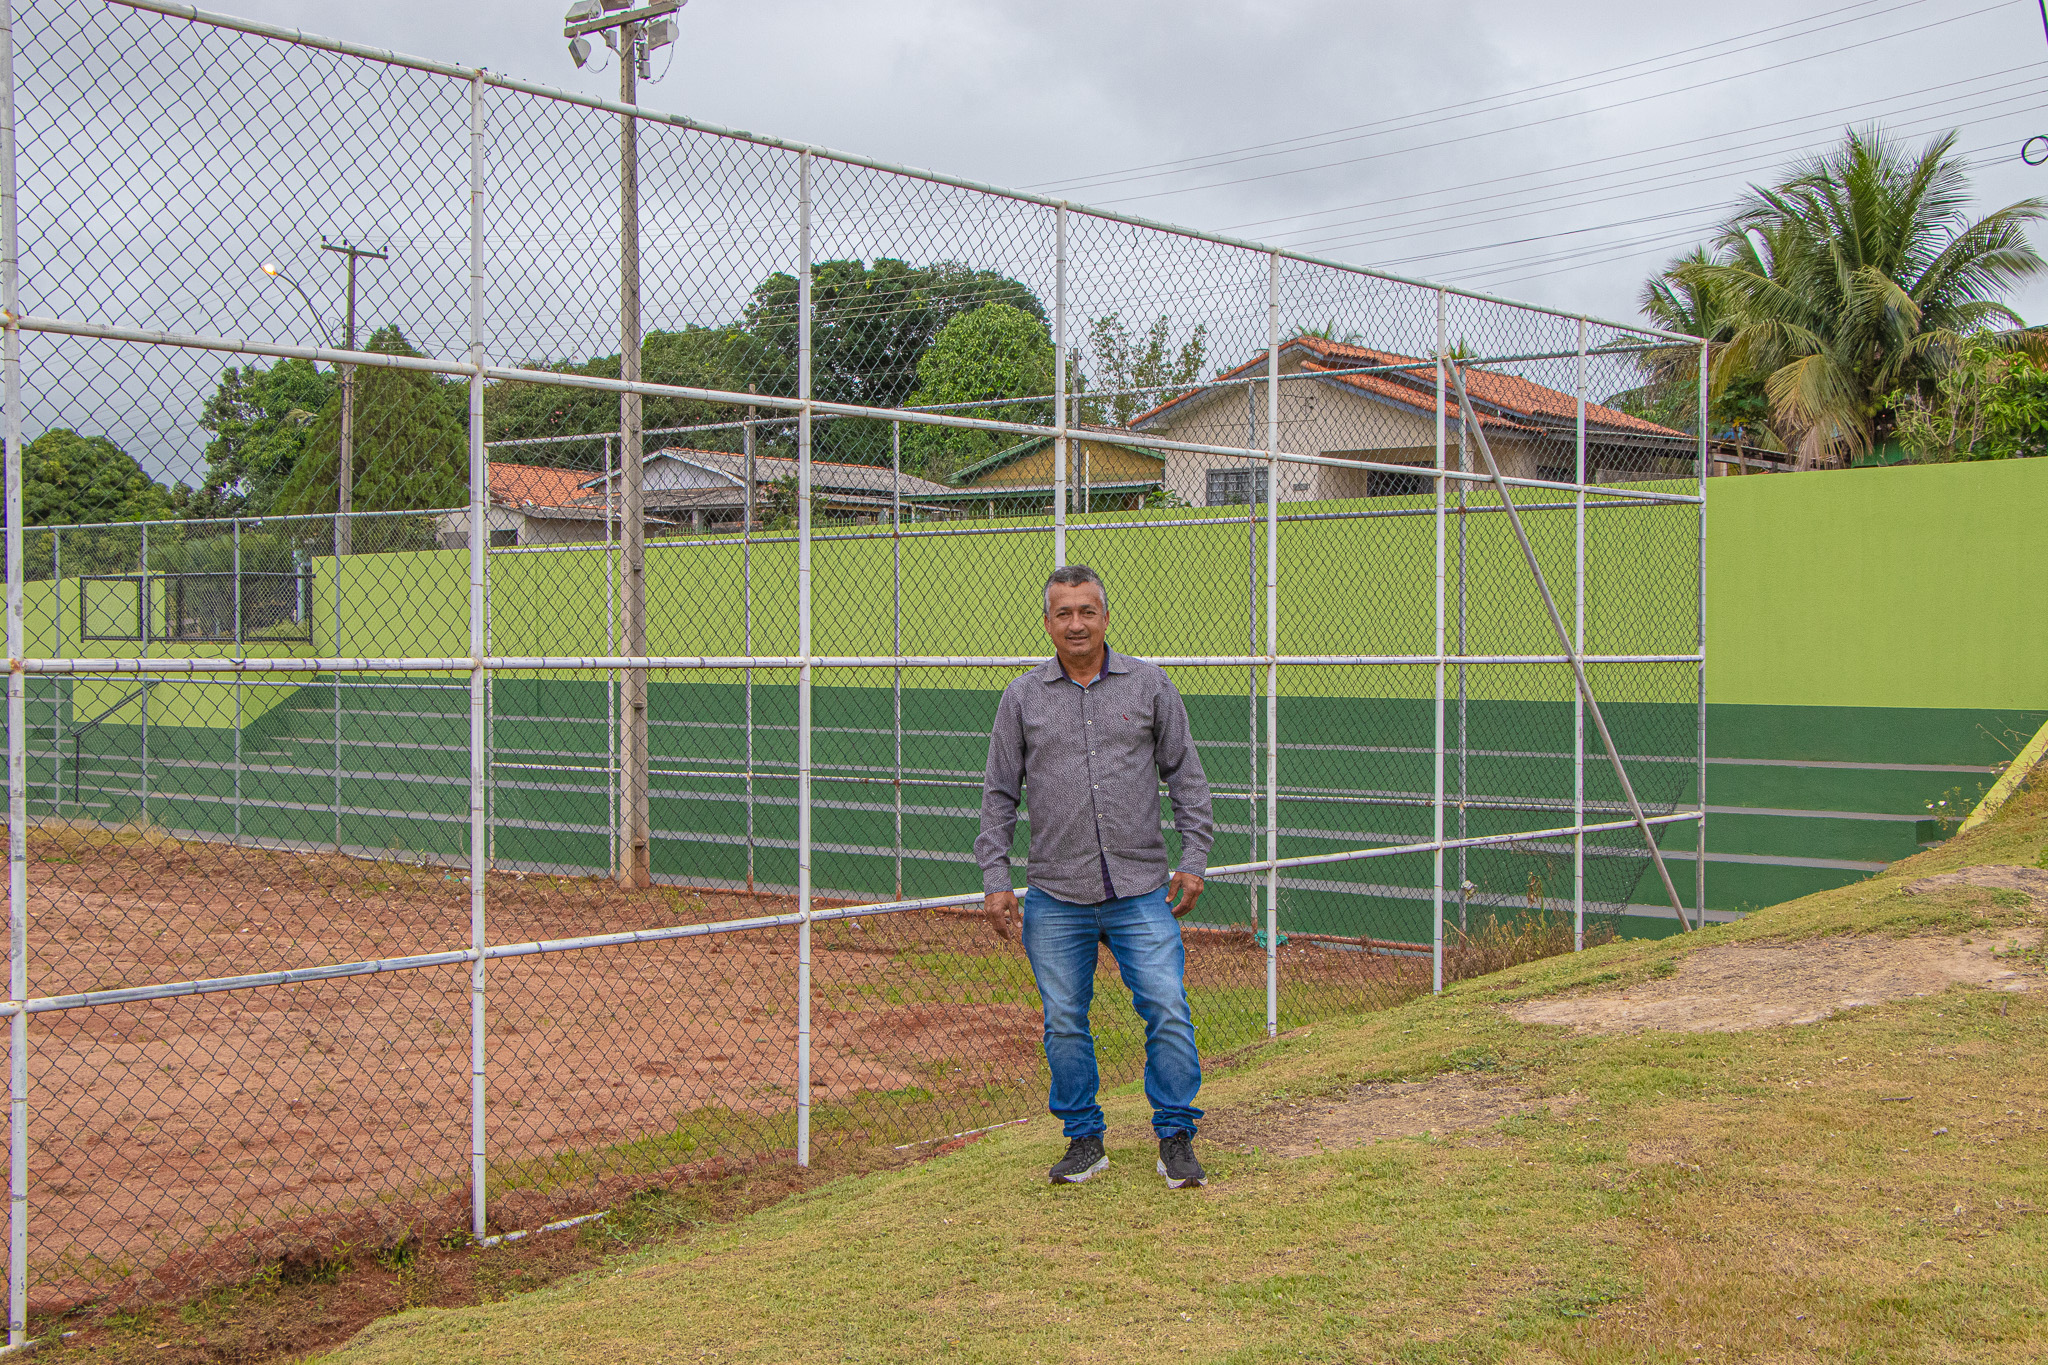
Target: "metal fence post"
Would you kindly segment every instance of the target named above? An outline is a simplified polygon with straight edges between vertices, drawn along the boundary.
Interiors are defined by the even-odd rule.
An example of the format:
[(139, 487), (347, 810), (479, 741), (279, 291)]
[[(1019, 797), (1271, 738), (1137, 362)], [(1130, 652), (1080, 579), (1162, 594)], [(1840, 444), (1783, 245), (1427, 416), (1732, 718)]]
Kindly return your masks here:
[(1707, 714), (1705, 616), (1707, 578), (1706, 501), (1710, 462), (1709, 382), (1710, 344), (1701, 343), (1697, 397), (1699, 433), (1698, 514), (1696, 649), (1700, 657), (1697, 667), (1697, 759), (1696, 790), (1698, 813), (1695, 842), (1695, 927), (1705, 928), (1706, 854), (1707, 813), (1705, 787), (1707, 762)]
[[(339, 854), (342, 848), (342, 676), (338, 669), (331, 675), (333, 684), (332, 759), (333, 840), (335, 852)], [(334, 627), (333, 654), (338, 659), (344, 655), (343, 581), (344, 561), (342, 550), (348, 527), (348, 517), (338, 511), (334, 519), (333, 565), (333, 611)]]
[(1267, 1028), (1269, 1037), (1278, 1034), (1279, 959), (1278, 954), (1278, 731), (1277, 724), (1278, 646), (1277, 613), (1278, 604), (1277, 503), (1281, 486), (1279, 455), (1279, 404), (1280, 258), (1277, 252), (1269, 254), (1269, 275), (1266, 439), (1268, 459), (1267, 468), (1266, 585), (1267, 717), (1266, 776)]
[(0, 350), (0, 389), (4, 389), (4, 482), (7, 589), (9, 794), (9, 997), (17, 1009), (10, 1019), (10, 1116), (8, 1296), (8, 1339), (11, 1346), (26, 1342), (27, 1146), (27, 1017), (21, 1006), (27, 995), (26, 929), (27, 923), (25, 674), (21, 670), (25, 642), (22, 564), (21, 368), (18, 289), (18, 219), (14, 85), (14, 53), (11, 0), (0, 0), (0, 161), (0, 308), (5, 350)]
[(1435, 439), (1436, 467), (1434, 521), (1434, 652), (1438, 656), (1434, 669), (1434, 709), (1432, 835), (1436, 846), (1433, 857), (1432, 922), (1432, 990), (1440, 993), (1444, 985), (1444, 875), (1446, 724), (1446, 667), (1443, 659), (1446, 642), (1446, 508), (1447, 410), (1445, 364), (1447, 340), (1447, 295), (1440, 289), (1436, 292)]
[[(1469, 677), (1467, 664), (1463, 661), (1469, 650), (1470, 481), (1458, 480), (1457, 626), (1456, 633), (1457, 739), (1457, 835), (1458, 923), (1461, 933), (1468, 930), (1470, 850), (1462, 841), (1469, 836)], [(1458, 430), (1458, 467), (1460, 474), (1473, 472), (1462, 409)], [(1440, 355), (1444, 354), (1448, 343), (1440, 338)]]
[[(753, 603), (751, 565), (752, 532), (755, 515), (756, 474), (756, 410), (750, 405), (743, 435), (745, 487), (743, 495), (742, 556), (743, 654), (750, 660), (753, 654)], [(755, 834), (754, 673), (750, 665), (743, 674), (746, 866), (746, 886), (749, 893), (754, 891), (756, 849)]]
[(812, 377), (811, 152), (803, 151), (799, 159), (799, 396), (803, 402), (799, 419), (798, 502), (798, 648), (799, 660), (798, 809), (799, 947), (798, 955), (797, 1162), (801, 1167), (810, 1165), (810, 1135), (812, 886), (812, 508)]
[(480, 73), (472, 78), (470, 94), (469, 319), (470, 361), (476, 368), (469, 382), (469, 555), (470, 619), (469, 774), (471, 970), (470, 1017), (472, 1235), (485, 1236), (487, 1213), (486, 1166), (486, 896), (487, 852), (485, 706), (487, 511), (488, 483), (483, 421), (483, 194), (482, 81)]
[(1063, 201), (1055, 207), (1055, 280), (1053, 335), (1055, 355), (1054, 396), (1054, 425), (1057, 433), (1054, 440), (1053, 555), (1055, 569), (1067, 563), (1067, 513), (1069, 445), (1066, 394), (1066, 367), (1067, 205)]
[[(140, 528), (140, 589), (138, 611), (139, 654), (144, 661), (149, 657), (150, 639), (154, 627), (149, 572), (149, 523), (143, 522)], [(148, 822), (149, 784), (149, 765), (150, 677), (146, 671), (139, 675), (140, 691), (139, 791), (140, 797), (140, 817), (145, 828)]]
[[(51, 711), (52, 815), (61, 818), (62, 765), (62, 702), (66, 683), (53, 677), (50, 681)], [(52, 528), (52, 607), (53, 613), (52, 658), (64, 657), (64, 617), (61, 562), (61, 531)]]
[[(1587, 452), (1588, 324), (1582, 317), (1577, 324), (1575, 475), (1575, 537), (1574, 638), (1577, 651), (1583, 656), (1585, 649), (1586, 603), (1586, 510)], [(1584, 924), (1585, 862), (1584, 699), (1574, 688), (1573, 817), (1575, 828), (1573, 839), (1574, 879), (1573, 903), (1575, 952), (1585, 949)]]
[(892, 690), (893, 712), (894, 872), (895, 893), (898, 900), (903, 898), (903, 870), (904, 852), (902, 663), (903, 645), (901, 453), (901, 421), (892, 422), (892, 651), (897, 659), (893, 672)]
[[(234, 709), (232, 842), (239, 844), (242, 837), (243, 763), (243, 685), (241, 675), (237, 672), (234, 682)], [(236, 657), (243, 653), (243, 629), (241, 519), (232, 520), (232, 608), (234, 615), (233, 630)]]
[[(1247, 836), (1246, 861), (1258, 860), (1262, 833), (1260, 813), (1260, 667), (1256, 661), (1247, 667)], [(1256, 656), (1261, 652), (1259, 539), (1262, 501), (1257, 495), (1257, 469), (1247, 467), (1245, 472), (1251, 483), (1246, 500), (1246, 555), (1247, 655)], [(1244, 392), (1247, 399), (1246, 450), (1260, 449), (1260, 396), (1256, 384), (1246, 383)], [(1246, 882), (1248, 914), (1257, 923), (1262, 887), (1256, 882)], [(1272, 490), (1275, 470), (1269, 453), (1266, 469), (1268, 495)]]
[[(608, 867), (619, 869), (620, 789), (617, 780), (620, 737), (618, 729), (619, 674), (614, 669), (606, 675), (606, 728), (604, 768), (608, 815)], [(617, 654), (617, 558), (615, 554), (614, 537), (616, 512), (612, 437), (608, 435), (603, 440), (605, 487), (606, 654)]]

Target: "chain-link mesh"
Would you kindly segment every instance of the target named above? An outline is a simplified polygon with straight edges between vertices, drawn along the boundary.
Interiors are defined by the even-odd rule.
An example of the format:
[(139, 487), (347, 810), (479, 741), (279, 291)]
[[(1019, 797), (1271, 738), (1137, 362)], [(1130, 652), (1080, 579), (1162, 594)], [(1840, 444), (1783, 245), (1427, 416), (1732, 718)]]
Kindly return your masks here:
[[(1216, 872), (1183, 934), (1198, 1047), (1212, 1058), (1303, 1022), (1375, 1007), (1546, 942), (1669, 922), (1695, 875), (1680, 838), (1660, 870), (1644, 831), (1691, 830), (1700, 774), (1697, 355), (1679, 342), (649, 117), (637, 119), (639, 426), (622, 405), (620, 115), (484, 77), (129, 9), (30, 0), (16, 17), (19, 468), (18, 825), (26, 861), (13, 1003), (25, 1034), (26, 1260), (11, 1267), (15, 1311), (229, 1279), (295, 1245), (523, 1227), (721, 1162), (918, 1142), (1017, 1118), (1045, 1102), (1039, 1002), (1022, 948), (976, 912), (982, 772), (1000, 689), (1047, 649), (1037, 594), (1055, 562), (1088, 562), (1110, 583), (1114, 649), (1167, 663), (1214, 794)], [(1107, 1081), (1140, 1074), (1143, 1033), (1106, 951), (1093, 1021)]]

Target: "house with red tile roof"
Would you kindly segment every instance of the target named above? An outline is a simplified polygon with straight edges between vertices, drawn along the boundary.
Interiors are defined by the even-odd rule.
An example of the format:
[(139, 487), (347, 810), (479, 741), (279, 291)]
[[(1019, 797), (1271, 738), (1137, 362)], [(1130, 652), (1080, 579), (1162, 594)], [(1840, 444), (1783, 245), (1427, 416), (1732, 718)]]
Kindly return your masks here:
[[(648, 514), (694, 530), (738, 530), (750, 505), (747, 490), (748, 458), (742, 454), (668, 446), (644, 455), (643, 490)], [(949, 494), (947, 486), (908, 474), (894, 474), (888, 466), (813, 460), (812, 485), (817, 512), (835, 521), (876, 522), (889, 520), (898, 500), (908, 504)], [(757, 524), (767, 507), (797, 478), (798, 461), (786, 455), (757, 454), (752, 459), (753, 495), (751, 502)], [(608, 486), (606, 476), (585, 476), (579, 487), (582, 500), (603, 503)], [(619, 496), (620, 476), (615, 472), (608, 480), (614, 504)], [(922, 508), (917, 516), (945, 515)]]
[[(617, 507), (606, 508), (601, 491), (585, 487), (592, 481), (587, 471), (493, 461), (487, 465), (489, 493), (486, 515), (491, 545), (499, 547), (605, 541), (608, 521), (613, 539), (620, 535)], [(442, 545), (457, 548), (467, 545), (467, 512), (452, 512), (441, 517), (437, 535)], [(647, 516), (648, 527), (666, 529), (671, 523), (655, 515)]]
[[(1279, 440), (1283, 452), (1427, 469), (1436, 462), (1437, 382), (1435, 361), (1303, 334), (1280, 348)], [(1573, 481), (1576, 459), (1577, 400), (1574, 395), (1497, 367), (1468, 369), (1465, 380), (1472, 414), (1506, 476)], [(1268, 360), (1263, 353), (1131, 420), (1132, 429), (1171, 441), (1263, 449), (1266, 445), (1266, 385), (1262, 381)], [(1695, 438), (1603, 404), (1587, 402), (1587, 472), (1596, 482), (1690, 476), (1696, 456)], [(1265, 469), (1239, 458), (1167, 451), (1165, 485), (1192, 505), (1239, 503), (1263, 496)], [(1314, 465), (1285, 466), (1276, 495), (1282, 502), (1428, 493), (1432, 482), (1426, 475)], [(1485, 469), (1475, 439), (1461, 455), (1462, 412), (1454, 387), (1445, 398), (1446, 459), (1452, 468)]]

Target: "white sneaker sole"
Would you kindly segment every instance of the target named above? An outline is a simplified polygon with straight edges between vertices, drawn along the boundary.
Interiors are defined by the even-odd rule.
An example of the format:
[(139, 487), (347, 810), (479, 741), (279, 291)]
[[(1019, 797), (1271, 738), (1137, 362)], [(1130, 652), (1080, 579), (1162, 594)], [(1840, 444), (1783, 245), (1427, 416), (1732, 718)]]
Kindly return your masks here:
[(1201, 1177), (1185, 1179), (1176, 1179), (1169, 1175), (1163, 1160), (1158, 1160), (1156, 1164), (1157, 1173), (1166, 1179), (1167, 1186), (1171, 1189), (1178, 1189), (1204, 1186), (1205, 1178)]
[(1051, 1183), (1062, 1184), (1084, 1183), (1092, 1177), (1108, 1169), (1109, 1163), (1106, 1154), (1085, 1170), (1071, 1175), (1051, 1175)]

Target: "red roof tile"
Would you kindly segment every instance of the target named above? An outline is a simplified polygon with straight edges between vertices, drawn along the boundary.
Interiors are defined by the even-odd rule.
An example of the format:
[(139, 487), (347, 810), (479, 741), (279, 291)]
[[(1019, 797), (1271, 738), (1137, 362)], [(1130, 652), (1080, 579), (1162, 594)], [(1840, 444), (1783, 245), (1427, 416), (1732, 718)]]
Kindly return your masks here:
[(509, 463), (491, 462), (488, 467), (488, 478), (492, 501), (507, 506), (559, 506), (577, 501), (579, 495), (579, 487), (590, 475), (585, 471)]
[[(1284, 342), (1280, 352), (1307, 351), (1302, 367), (1308, 371), (1373, 366), (1401, 367), (1401, 373), (1333, 375), (1332, 380), (1376, 396), (1432, 410), (1434, 406), (1435, 361), (1304, 335)], [(1576, 422), (1576, 397), (1523, 378), (1475, 367), (1465, 370), (1467, 390), (1479, 409), (1480, 421), (1490, 426), (1523, 427), (1514, 418)], [(1679, 437), (1685, 434), (1590, 401), (1585, 409), (1589, 425), (1658, 436)], [(1203, 387), (1169, 400), (1132, 420), (1134, 427), (1208, 391)], [(1216, 378), (1229, 381), (1266, 362), (1263, 353)], [(1447, 418), (1459, 417), (1456, 399), (1446, 397)], [(1512, 415), (1505, 419), (1489, 407)]]

